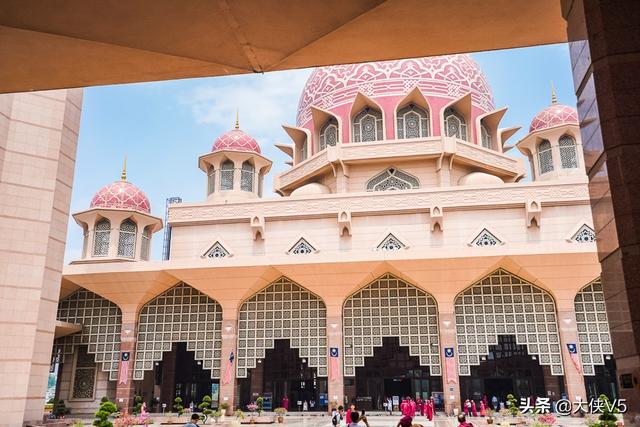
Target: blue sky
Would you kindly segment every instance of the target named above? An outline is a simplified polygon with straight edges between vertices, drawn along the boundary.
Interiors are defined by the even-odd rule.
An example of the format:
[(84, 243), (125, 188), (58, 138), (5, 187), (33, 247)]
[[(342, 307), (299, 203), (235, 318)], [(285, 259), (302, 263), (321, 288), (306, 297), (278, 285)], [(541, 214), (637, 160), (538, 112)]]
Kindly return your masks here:
[[(265, 197), (278, 197), (272, 194), (271, 177), (285, 169), (286, 156), (274, 147), (274, 143), (289, 141), (280, 125), (294, 124), (299, 96), (311, 69), (272, 73), (97, 87), (85, 88), (71, 209), (74, 213), (86, 209), (98, 188), (119, 178), (124, 156), (127, 156), (128, 180), (140, 187), (149, 197), (154, 215), (164, 217), (165, 198), (179, 195), (186, 203), (205, 200), (205, 176), (197, 167), (197, 157), (209, 151), (216, 136), (232, 128), (235, 120), (235, 111), (239, 108), (241, 128), (259, 141), (263, 154), (274, 162), (271, 174), (265, 181)], [(510, 107), (500, 125), (524, 127), (508, 143), (513, 143), (524, 136), (532, 117), (550, 103), (550, 85), (553, 80), (560, 103), (575, 105), (568, 46), (563, 44), (471, 54), (488, 79), (493, 92), (496, 107)], [(82, 248), (81, 230), (70, 217), (65, 262), (78, 259)], [(152, 258), (161, 258), (162, 232), (154, 236)], [(510, 155), (518, 156), (517, 150), (511, 150)]]

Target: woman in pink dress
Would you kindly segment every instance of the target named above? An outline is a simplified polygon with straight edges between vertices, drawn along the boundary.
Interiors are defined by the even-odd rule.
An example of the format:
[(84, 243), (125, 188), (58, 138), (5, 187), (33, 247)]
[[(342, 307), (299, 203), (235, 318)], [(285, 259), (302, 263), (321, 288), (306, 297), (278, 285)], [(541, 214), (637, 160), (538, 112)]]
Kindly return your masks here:
[(481, 417), (485, 417), (486, 413), (486, 406), (484, 400), (481, 400), (480, 403), (480, 415)]
[(403, 399), (400, 405), (400, 410), (403, 416), (404, 415), (408, 415), (408, 413), (407, 406), (408, 408), (407, 400), (405, 399)]
[(478, 416), (476, 404), (475, 400), (471, 400), (471, 410), (473, 417), (477, 417)]
[(416, 406), (417, 414), (422, 415), (424, 415), (424, 403), (422, 399), (419, 396), (416, 402)]
[(288, 411), (289, 409), (289, 401), (287, 396), (285, 395), (282, 400), (282, 407), (286, 410)]
[(417, 405), (416, 407), (416, 402), (412, 399), (411, 398), (409, 402), (410, 408), (410, 416), (413, 418), (415, 418), (416, 411)]
[(465, 416), (469, 416), (470, 408), (470, 403), (468, 399), (464, 401), (463, 407), (463, 411)]
[(433, 410), (431, 398), (426, 401), (425, 407), (426, 405), (426, 415), (430, 422), (433, 418)]

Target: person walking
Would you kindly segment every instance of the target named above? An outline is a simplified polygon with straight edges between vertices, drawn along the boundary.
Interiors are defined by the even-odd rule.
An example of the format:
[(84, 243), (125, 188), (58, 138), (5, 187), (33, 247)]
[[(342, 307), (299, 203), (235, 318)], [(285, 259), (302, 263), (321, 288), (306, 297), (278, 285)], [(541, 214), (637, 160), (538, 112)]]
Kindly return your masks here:
[(475, 400), (472, 399), (471, 402), (471, 412), (474, 418), (478, 416), (477, 408)]
[(389, 412), (389, 415), (392, 415), (393, 413), (393, 401), (391, 397), (388, 397), (387, 400), (387, 408)]
[(486, 407), (485, 402), (486, 401), (482, 400), (480, 402), (480, 415), (481, 417), (485, 417), (486, 413)]

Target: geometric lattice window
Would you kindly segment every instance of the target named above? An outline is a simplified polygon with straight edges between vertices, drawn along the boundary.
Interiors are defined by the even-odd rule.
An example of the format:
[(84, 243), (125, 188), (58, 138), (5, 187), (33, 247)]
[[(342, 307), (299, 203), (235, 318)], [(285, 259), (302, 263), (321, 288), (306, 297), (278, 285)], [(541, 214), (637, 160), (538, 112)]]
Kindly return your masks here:
[(136, 234), (137, 228), (135, 223), (129, 219), (123, 221), (120, 225), (119, 233), (118, 252), (118, 256), (126, 257), (130, 258), (134, 258), (135, 254)]
[(215, 242), (211, 247), (203, 256), (203, 257), (208, 258), (222, 258), (226, 257), (230, 255), (229, 251), (224, 248), (219, 242)]
[(311, 254), (317, 251), (305, 238), (300, 238), (288, 251), (289, 254), (298, 255), (302, 255)]
[(241, 190), (243, 191), (252, 192), (253, 190), (254, 170), (254, 166), (248, 161), (244, 161), (241, 167)]
[(595, 232), (592, 228), (585, 224), (580, 227), (580, 229), (572, 236), (571, 240), (580, 243), (592, 243), (596, 241), (596, 237)]
[(73, 354), (79, 346), (83, 345), (87, 346), (86, 350), (88, 354), (93, 355), (95, 361), (100, 367), (102, 371), (109, 374), (109, 380), (115, 381), (118, 376), (118, 363), (120, 352), (120, 339), (122, 319), (120, 308), (114, 303), (90, 291), (81, 289), (61, 300), (58, 305), (57, 320), (82, 325), (82, 331), (71, 335), (55, 339), (53, 354), (63, 354), (63, 362), (69, 362), (68, 356)]
[(86, 350), (86, 346), (78, 346), (76, 353), (75, 370), (73, 374), (72, 399), (81, 399), (94, 400), (95, 394), (96, 364), (93, 355), (89, 355)]
[(83, 259), (87, 257), (88, 246), (89, 234), (88, 229), (86, 225), (83, 225), (83, 242), (82, 257)]
[(393, 167), (390, 167), (372, 178), (368, 181), (366, 187), (367, 191), (379, 191), (402, 190), (415, 189), (420, 187), (419, 179), (405, 172), (399, 170)]
[(338, 124), (337, 120), (332, 116), (322, 127), (319, 134), (320, 138), (319, 145), (319, 149), (320, 151), (324, 150), (327, 146), (334, 146), (337, 144), (338, 136)]
[(444, 118), (446, 133), (447, 137), (453, 137), (467, 141), (468, 140), (467, 131), (467, 127), (465, 119), (452, 108), (445, 109)]
[(560, 156), (562, 168), (566, 169), (571, 168), (577, 168), (578, 166), (576, 147), (576, 143), (573, 137), (566, 135), (562, 135), (559, 140), (559, 144)]
[(429, 117), (428, 112), (423, 109), (412, 104), (411, 104), (399, 110), (397, 114), (397, 127), (398, 139), (428, 137), (430, 132), (429, 129)]
[(418, 357), (422, 366), (429, 367), (431, 375), (437, 376), (441, 374), (437, 305), (435, 299), (429, 294), (390, 274), (385, 274), (351, 296), (345, 302), (343, 308), (344, 376), (355, 376), (357, 367), (365, 366), (365, 358), (374, 356), (374, 348), (383, 346), (383, 337), (398, 337), (402, 346), (409, 348), (410, 355)]
[(377, 250), (382, 251), (394, 251), (402, 249), (407, 246), (392, 234), (390, 232), (376, 248)]
[(281, 277), (251, 297), (242, 304), (239, 314), (237, 353), (237, 378), (247, 378), (248, 370), (256, 367), (257, 360), (264, 359), (266, 350), (274, 348), (274, 340), (287, 339), (292, 349), (299, 349), (299, 358), (306, 358), (310, 367), (317, 368), (317, 375), (322, 378), (327, 376), (326, 308), (324, 302), (317, 296), (285, 277)]
[(202, 362), (202, 369), (211, 370), (211, 378), (220, 378), (222, 311), (221, 305), (213, 299), (190, 286), (184, 283), (179, 283), (147, 303), (142, 309), (139, 316), (138, 332), (133, 379), (141, 381), (144, 377), (144, 371), (154, 370), (154, 362), (162, 360), (163, 352), (170, 351), (173, 343), (185, 342), (187, 351), (193, 352), (195, 360)]
[(151, 230), (151, 226), (148, 226), (144, 228), (142, 236), (141, 245), (141, 259), (144, 260), (149, 260), (150, 248)]
[(207, 195), (209, 195), (215, 192), (215, 170), (212, 166), (208, 168), (207, 177)]
[(376, 109), (366, 107), (356, 115), (353, 120), (353, 142), (359, 142), (378, 141), (384, 139), (383, 132), (383, 122), (382, 113)]
[(234, 172), (234, 164), (231, 160), (226, 160), (221, 164), (220, 171), (220, 190), (223, 191), (229, 190), (233, 190)]
[(594, 365), (604, 365), (606, 356), (612, 355), (612, 346), (609, 326), (601, 280), (598, 278), (578, 292), (574, 300), (579, 345), (583, 371), (584, 375), (595, 375)]
[(109, 252), (110, 233), (111, 225), (109, 219), (104, 218), (96, 223), (94, 231), (93, 256), (108, 256)]
[(538, 149), (538, 159), (540, 174), (543, 174), (554, 170), (552, 150), (551, 143), (545, 139), (539, 144)]
[(517, 344), (526, 346), (528, 354), (537, 356), (540, 365), (550, 366), (552, 375), (563, 375), (563, 368), (555, 304), (549, 293), (502, 269), (498, 269), (461, 293), (455, 298), (456, 333), (458, 350), (459, 372), (461, 376), (471, 375), (471, 366), (479, 366), (482, 356), (489, 355), (489, 346), (498, 345), (498, 335), (514, 335)]
[(492, 137), (487, 127), (483, 124), (481, 124), (481, 142), (483, 147), (489, 149), (493, 148), (492, 147)]
[(502, 243), (500, 239), (499, 239), (491, 233), (485, 228), (476, 236), (470, 244), (470, 246), (478, 246), (480, 247), (497, 245)]

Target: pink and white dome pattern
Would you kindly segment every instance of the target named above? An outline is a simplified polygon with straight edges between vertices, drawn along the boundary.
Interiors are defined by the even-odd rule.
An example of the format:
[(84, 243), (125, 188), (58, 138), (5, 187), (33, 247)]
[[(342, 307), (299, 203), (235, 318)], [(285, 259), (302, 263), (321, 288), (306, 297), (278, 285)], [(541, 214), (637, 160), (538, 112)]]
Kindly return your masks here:
[(572, 124), (579, 125), (577, 111), (572, 107), (560, 104), (554, 104), (537, 113), (531, 122), (529, 130), (530, 133), (540, 130), (554, 127), (566, 124)]
[(261, 152), (258, 142), (252, 137), (241, 130), (236, 128), (229, 131), (221, 135), (215, 140), (211, 150), (213, 152), (224, 150), (254, 152), (260, 154)]
[(309, 77), (299, 101), (297, 120), (298, 126), (303, 126), (311, 117), (310, 105), (327, 110), (353, 101), (358, 91), (372, 98), (405, 95), (417, 85), (425, 96), (441, 97), (453, 100), (470, 92), (473, 104), (485, 112), (493, 111), (494, 107), (492, 93), (486, 78), (475, 61), (468, 55), (453, 55), (331, 66), (317, 68)]
[(123, 180), (106, 185), (94, 195), (90, 205), (91, 208), (107, 208), (128, 210), (132, 210), (150, 214), (150, 203), (145, 193), (133, 184)]

